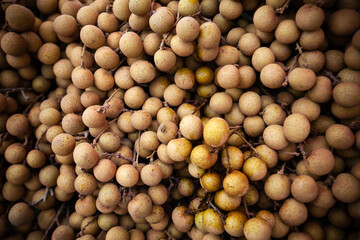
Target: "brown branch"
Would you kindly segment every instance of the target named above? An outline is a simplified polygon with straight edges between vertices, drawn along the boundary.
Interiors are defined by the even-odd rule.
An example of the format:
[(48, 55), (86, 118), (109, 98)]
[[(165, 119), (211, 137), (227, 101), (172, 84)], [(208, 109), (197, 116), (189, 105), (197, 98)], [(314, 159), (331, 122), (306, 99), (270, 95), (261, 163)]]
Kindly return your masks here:
[(245, 137), (244, 137), (240, 134), (237, 132), (234, 133), (241, 137), (246, 144), (253, 150), (255, 154), (254, 155), (255, 157), (259, 157), (259, 155), (257, 151), (252, 145), (252, 144), (247, 141)]
[(287, 0), (287, 1), (283, 6), (283, 7), (275, 9), (275, 12), (279, 14), (283, 14), (284, 12), (289, 6), (291, 0)]
[(43, 237), (42, 236), (42, 240), (45, 240), (46, 239), (48, 234), (49, 234), (50, 229), (52, 228), (54, 224), (59, 222), (59, 217), (61, 213), (63, 210), (65, 203), (62, 203), (62, 204), (57, 212), (56, 216), (55, 217), (49, 226), (46, 230)]
[(308, 64), (306, 59), (303, 53), (302, 48), (297, 41), (296, 45), (296, 49), (299, 53), (302, 58), (304, 63), (303, 62), (303, 67), (306, 68), (308, 68)]
[(81, 59), (80, 67), (83, 68), (85, 68), (84, 57), (86, 48), (85, 43), (82, 48)]
[(334, 75), (331, 71), (324, 69), (323, 68), (323, 72), (327, 78), (328, 77), (332, 82), (332, 85), (335, 86), (339, 84), (340, 82), (341, 84), (341, 80), (338, 77), (334, 76)]
[(36, 102), (42, 97), (45, 95), (43, 93), (39, 95), (30, 103), (29, 104), (25, 110), (24, 109), (23, 114), (26, 114), (31, 108), (34, 104)]
[(104, 104), (97, 109), (97, 112), (103, 112), (103, 114), (106, 110), (106, 109), (110, 107), (109, 103), (111, 99), (115, 96), (117, 92), (121, 90), (119, 87), (118, 89), (117, 89), (110, 95), (108, 99), (105, 100)]
[(133, 162), (134, 162), (133, 158), (129, 158), (121, 155), (121, 153), (101, 153), (101, 155), (110, 159), (111, 158), (116, 157), (114, 158), (119, 158)]
[(117, 121), (118, 118), (116, 118), (114, 119), (109, 122), (108, 122), (107, 126), (105, 126), (103, 130), (95, 137), (91, 145), (94, 147), (96, 146), (97, 142), (100, 137), (111, 125), (113, 123), (116, 121)]

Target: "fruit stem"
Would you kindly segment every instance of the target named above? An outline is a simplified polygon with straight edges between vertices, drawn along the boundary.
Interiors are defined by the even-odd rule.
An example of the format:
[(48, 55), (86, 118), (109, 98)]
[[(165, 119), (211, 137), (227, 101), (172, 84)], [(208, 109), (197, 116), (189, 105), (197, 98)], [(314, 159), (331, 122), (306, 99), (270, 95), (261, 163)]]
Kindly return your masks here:
[(80, 66), (81, 68), (85, 68), (84, 57), (85, 52), (86, 48), (85, 44), (84, 46), (83, 44), (81, 56), (81, 61)]
[(303, 65), (304, 68), (308, 68), (308, 64), (306, 59), (303, 53), (302, 48), (299, 44), (297, 41), (296, 46), (296, 51), (297, 49), (304, 62)]
[(43, 237), (42, 236), (42, 240), (45, 240), (47, 236), (48, 235), (50, 230), (56, 222), (58, 226), (59, 224), (59, 217), (61, 213), (63, 210), (65, 203), (62, 203), (62, 204), (57, 212), (56, 216), (55, 217), (49, 226), (46, 230)]
[(45, 95), (43, 93), (39, 95), (30, 103), (29, 104), (25, 110), (24, 109), (23, 114), (26, 114), (31, 108), (34, 104), (36, 102)]
[(281, 14), (285, 13), (284, 12), (289, 6), (291, 0), (287, 0), (287, 2), (282, 6), (284, 7), (278, 8), (276, 9), (275, 12), (281, 15)]
[(121, 90), (119, 87), (118, 89), (117, 89), (110, 95), (108, 99), (105, 100), (104, 104), (97, 109), (97, 112), (103, 112), (103, 114), (106, 110), (106, 109), (110, 107), (109, 103), (112, 98), (114, 97), (117, 92)]
[(243, 137), (240, 133), (236, 132), (234, 133), (241, 137), (246, 144), (254, 151), (254, 155), (255, 157), (259, 157), (259, 155), (257, 151), (252, 145), (252, 144), (247, 141), (245, 137)]
[(323, 68), (323, 72), (327, 78), (328, 77), (332, 82), (332, 85), (335, 86), (340, 83), (341, 83), (341, 81), (338, 77), (334, 76), (332, 72), (328, 70), (324, 69)]
[(113, 123), (116, 121), (117, 121), (118, 118), (114, 118), (116, 119), (111, 120), (103, 130), (96, 136), (91, 145), (94, 147), (96, 146), (97, 142), (100, 137), (111, 125)]

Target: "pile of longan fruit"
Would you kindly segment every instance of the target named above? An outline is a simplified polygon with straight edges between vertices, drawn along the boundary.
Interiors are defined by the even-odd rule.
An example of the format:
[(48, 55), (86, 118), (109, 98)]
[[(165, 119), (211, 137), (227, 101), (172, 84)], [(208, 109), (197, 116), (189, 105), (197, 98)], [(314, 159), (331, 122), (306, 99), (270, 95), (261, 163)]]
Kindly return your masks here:
[(0, 240), (165, 240), (182, 239), (205, 240), (241, 239), (256, 240), (278, 239), (299, 240), (360, 240), (360, 1), (354, 0), (5, 0), (0, 2), (0, 174)]

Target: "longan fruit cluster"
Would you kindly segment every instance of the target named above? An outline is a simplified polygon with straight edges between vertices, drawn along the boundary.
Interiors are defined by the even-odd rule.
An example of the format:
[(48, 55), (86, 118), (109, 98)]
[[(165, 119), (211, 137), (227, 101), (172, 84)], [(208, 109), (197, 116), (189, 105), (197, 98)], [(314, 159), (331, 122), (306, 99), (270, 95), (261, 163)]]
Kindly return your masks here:
[(95, 240), (188, 239), (199, 240), (236, 239), (357, 239), (359, 234), (360, 206), (360, 5), (357, 1), (267, 0), (172, 0), (20, 0), (1, 3), (0, 60), (0, 153), (2, 158), (0, 172), (0, 239), (64, 239)]

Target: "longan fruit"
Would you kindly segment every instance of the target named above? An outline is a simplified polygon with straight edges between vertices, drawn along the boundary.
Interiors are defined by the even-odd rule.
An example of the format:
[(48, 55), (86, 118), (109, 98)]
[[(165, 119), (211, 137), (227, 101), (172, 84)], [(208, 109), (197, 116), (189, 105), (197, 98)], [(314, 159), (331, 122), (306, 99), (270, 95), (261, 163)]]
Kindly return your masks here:
[(291, 142), (295, 143), (299, 143), (304, 141), (308, 136), (310, 132), (310, 123), (306, 116), (302, 114), (298, 113), (293, 113), (286, 118), (283, 124), (284, 132), (286, 139)]
[(234, 20), (236, 19), (242, 14), (243, 10), (243, 6), (240, 2), (232, 1), (224, 1), (219, 3), (219, 11), (222, 16), (228, 20)]
[(154, 62), (156, 67), (161, 71), (166, 72), (170, 70), (175, 66), (176, 62), (176, 56), (174, 52), (169, 48), (164, 48), (166, 49), (160, 49), (154, 53)]
[(219, 27), (213, 22), (206, 22), (200, 25), (200, 34), (198, 38), (199, 45), (200, 45), (204, 48), (210, 49), (218, 47), (219, 41), (220, 43), (221, 33)]
[(224, 92), (217, 92), (210, 98), (210, 102), (209, 105), (212, 111), (213, 111), (219, 114), (225, 114), (229, 112), (231, 110), (233, 103), (232, 99), (230, 95)]
[(1, 49), (7, 54), (17, 56), (21, 55), (25, 53), (27, 49), (27, 43), (23, 37), (21, 35), (14, 32), (7, 32), (1, 39)]
[(138, 31), (138, 32), (146, 30), (149, 26), (149, 23), (150, 13), (147, 14), (143, 16), (139, 16), (135, 14), (132, 13), (129, 18), (129, 25), (134, 31)]
[(99, 201), (103, 206), (107, 207), (111, 207), (116, 205), (120, 203), (121, 197), (120, 190), (119, 190), (117, 185), (113, 183), (107, 183), (100, 189), (98, 197)]
[(98, 110), (100, 106), (98, 105), (94, 105), (87, 107), (84, 111), (82, 117), (83, 123), (88, 127), (95, 128), (103, 126), (106, 120), (106, 114), (100, 111), (99, 113)]
[(221, 218), (218, 212), (217, 212), (211, 208), (208, 209), (203, 212), (203, 225), (206, 230), (207, 231), (212, 234), (217, 235), (218, 235), (224, 232), (224, 226), (222, 222)]
[(179, 124), (179, 128), (182, 135), (186, 138), (190, 140), (197, 140), (201, 138), (202, 136), (203, 129), (203, 125), (201, 120), (199, 117), (190, 114), (182, 118), (182, 119)]
[(171, 48), (177, 56), (184, 57), (185, 57), (189, 56), (193, 54), (195, 50), (195, 44), (194, 42), (190, 42), (184, 41), (177, 35), (174, 35), (171, 39), (170, 44)]
[(151, 5), (151, 1), (147, 0), (130, 0), (129, 3), (129, 10), (133, 13), (139, 16), (142, 16), (146, 14), (150, 11)]
[(191, 16), (188, 16), (181, 18), (178, 22), (176, 26), (176, 32), (179, 38), (180, 38), (184, 41), (190, 42), (195, 40), (198, 36), (200, 32), (200, 26), (198, 22), (192, 17)]
[(97, 164), (98, 160), (98, 155), (95, 149), (88, 143), (84, 142), (79, 144), (75, 147), (73, 154), (74, 160), (74, 161), (76, 164), (82, 168), (86, 169), (90, 169), (94, 167)]
[(311, 177), (307, 175), (300, 175), (295, 178), (291, 185), (291, 193), (296, 200), (303, 203), (307, 203), (312, 201), (316, 199), (318, 196), (318, 188), (316, 183), (314, 179)]
[(315, 72), (309, 69), (299, 67), (294, 69), (289, 73), (288, 78), (290, 86), (296, 90), (300, 91), (304, 91), (308, 90), (314, 86), (316, 82), (316, 77)]
[(354, 134), (349, 127), (346, 126), (341, 124), (332, 124), (326, 131), (325, 136), (327, 141), (330, 146), (338, 150), (345, 150), (349, 148), (353, 145), (355, 141), (355, 137)]
[(61, 54), (60, 49), (56, 44), (52, 43), (45, 43), (40, 47), (38, 51), (37, 56), (40, 62), (41, 62), (44, 64), (49, 64), (47, 65), (53, 64), (59, 60)]
[(98, 48), (95, 53), (94, 56), (95, 62), (101, 67), (105, 69), (111, 69), (117, 66), (120, 60), (120, 58), (118, 54), (108, 46), (103, 46), (99, 48)]
[(148, 216), (151, 212), (152, 208), (152, 201), (150, 197), (145, 193), (139, 193), (129, 202), (128, 207), (128, 209), (130, 216), (140, 218), (144, 218)]
[(295, 18), (297, 26), (304, 31), (313, 31), (321, 26), (324, 21), (325, 17), (325, 14), (322, 8), (310, 3), (308, 3), (299, 8), (299, 9), (296, 14)]
[(156, 9), (155, 13), (151, 15), (150, 19), (149, 20), (150, 29), (159, 34), (163, 34), (169, 32), (173, 26), (175, 21), (174, 17), (170, 9), (166, 7), (161, 7), (157, 9)]
[(27, 131), (28, 131), (29, 124), (24, 114), (13, 114), (7, 119), (6, 124), (6, 129), (8, 133), (12, 135), (17, 137), (24, 136)]
[[(289, 44), (293, 43), (299, 38), (300, 34), (300, 32), (297, 26), (295, 21), (290, 19), (286, 19), (281, 21), (280, 21), (278, 25), (275, 30), (275, 37), (278, 42), (285, 44)], [(315, 29), (318, 28), (317, 26)]]
[(280, 65), (275, 63), (272, 63), (267, 65), (261, 70), (260, 77), (261, 82), (267, 87), (272, 89), (276, 89), (281, 87), (285, 79), (286, 75), (285, 71), (283, 69)]
[(203, 137), (205, 142), (212, 147), (218, 147), (223, 145), (228, 139), (230, 133), (229, 130), (229, 126), (225, 120), (221, 118), (217, 117), (214, 117), (207, 122), (203, 130)]
[(230, 64), (221, 67), (217, 74), (217, 80), (220, 87), (227, 89), (234, 88), (238, 86), (239, 85), (241, 80), (240, 73), (238, 69), (235, 65), (230, 65)]
[(346, 173), (340, 173), (335, 179), (331, 190), (334, 196), (340, 201), (345, 203), (349, 203), (354, 202), (358, 199), (359, 199), (360, 194), (359, 187), (360, 183), (359, 182), (352, 174)]
[(20, 203), (17, 203), (10, 208), (8, 215), (9, 222), (14, 226), (20, 226), (26, 224), (31, 223), (34, 217), (34, 212), (30, 207), (29, 205), (23, 202), (18, 202)]
[(226, 41), (232, 46), (237, 46), (238, 43), (241, 36), (245, 34), (246, 32), (247, 31), (243, 28), (239, 27), (234, 27), (236, 28), (232, 28), (228, 33), (226, 37)]
[(267, 65), (275, 62), (275, 56), (271, 49), (266, 47), (261, 47), (257, 49), (253, 53), (251, 61), (254, 68), (259, 72)]
[[(321, 28), (316, 29), (311, 31), (303, 31), (300, 36), (299, 42), (301, 46), (303, 49), (308, 51), (315, 50), (321, 47), (325, 40), (325, 34)], [(329, 50), (332, 51), (334, 50)]]
[(152, 81), (155, 78), (156, 74), (156, 70), (154, 66), (149, 62), (145, 60), (136, 60), (130, 67), (130, 74), (133, 79), (138, 83), (148, 83)]
[(100, 29), (106, 33), (110, 33), (115, 31), (118, 29), (119, 23), (118, 19), (116, 17), (113, 13), (105, 12), (101, 12), (98, 17), (97, 20), (97, 25)]
[(78, 29), (77, 23), (76, 19), (72, 16), (70, 15), (64, 14), (55, 18), (53, 22), (53, 27), (55, 32), (59, 35), (67, 37), (73, 35)]
[(138, 182), (139, 178), (139, 173), (132, 165), (128, 164), (124, 164), (119, 167), (116, 172), (116, 179), (119, 184), (125, 187), (131, 187), (135, 185)]
[(221, 33), (224, 34), (225, 34), (230, 30), (231, 26), (231, 21), (225, 18), (222, 14), (219, 13), (214, 16), (213, 21), (219, 28)]
[[(77, 46), (73, 48), (69, 54), (68, 58), (70, 59), (74, 67), (82, 66), (81, 65), (81, 63), (83, 63), (83, 67), (88, 68), (92, 67), (94, 63), (94, 55), (90, 53), (91, 52), (85, 50), (84, 55), (83, 53), (83, 49), (81, 46)], [(106, 47), (105, 50), (103, 49), (98, 52), (99, 53), (106, 53)], [(114, 61), (110, 61), (109, 63), (116, 61), (116, 57), (114, 57)]]
[(219, 51), (219, 47), (217, 46), (213, 48), (209, 48), (209, 49), (204, 47), (199, 44), (196, 47), (196, 51), (197, 57), (201, 59), (201, 60), (205, 62), (209, 62), (215, 60), (218, 55)]
[(293, 198), (290, 198), (286, 200), (285, 201), (279, 210), (279, 214), (282, 221), (290, 226), (298, 226), (304, 223), (307, 219), (308, 215), (308, 211), (305, 205), (304, 204), (299, 202)]
[(341, 9), (332, 13), (328, 21), (328, 25), (331, 32), (339, 36), (345, 36), (353, 34), (359, 27), (360, 23), (359, 17), (359, 13), (356, 10), (352, 9)]
[(92, 49), (97, 49), (105, 44), (105, 36), (103, 32), (97, 27), (93, 25), (87, 25), (83, 27), (82, 28), (80, 32), (80, 38), (86, 47), (88, 47)]
[(27, 155), (27, 151), (23, 145), (19, 143), (13, 143), (7, 147), (4, 153), (5, 160), (11, 164), (15, 164), (22, 163), (25, 158)]
[(148, 164), (142, 168), (140, 174), (142, 182), (148, 186), (155, 186), (159, 184), (161, 182), (162, 178), (162, 172), (159, 166), (152, 164)]
[(239, 100), (239, 107), (241, 112), (247, 116), (254, 116), (260, 111), (261, 107), (261, 101), (260, 97), (257, 93), (252, 91), (249, 91), (242, 94)]
[(260, 7), (254, 12), (253, 20), (254, 18), (254, 23), (255, 27), (261, 31), (266, 33), (271, 32), (275, 29), (278, 23), (278, 18), (275, 12), (274, 8), (269, 5), (265, 5)]
[(334, 167), (335, 161), (334, 157), (330, 150), (323, 148), (317, 148), (312, 151), (308, 157), (305, 162), (307, 170), (312, 174), (319, 176), (325, 175), (332, 171)]
[(215, 62), (217, 65), (222, 66), (229, 64), (235, 64), (238, 62), (239, 58), (239, 52), (235, 47), (228, 45), (224, 45), (219, 48), (219, 52), (217, 58), (216, 56)]
[(284, 121), (286, 118), (286, 114), (285, 112), (278, 104), (274, 103), (269, 103), (264, 109), (262, 115), (263, 121), (264, 121), (266, 125), (270, 125), (275, 124), (282, 125)]
[(332, 93), (334, 101), (341, 106), (350, 108), (360, 104), (360, 98), (358, 98), (358, 94), (357, 94), (360, 90), (360, 86), (357, 84), (349, 82), (344, 82), (335, 86)]
[(143, 50), (143, 43), (138, 34), (137, 34), (133, 32), (125, 32), (121, 37), (119, 43), (119, 47), (122, 53), (126, 56), (132, 58), (138, 58)]
[(253, 116), (251, 117), (246, 117), (244, 120), (243, 124), (244, 130), (247, 135), (251, 137), (256, 137), (260, 136), (265, 128), (265, 124), (263, 120), (260, 116)]
[(250, 240), (261, 239), (269, 239), (272, 231), (270, 226), (266, 221), (261, 218), (257, 217), (254, 217), (245, 222), (245, 224), (243, 228), (245, 238)]
[(13, 164), (7, 168), (6, 171), (5, 176), (6, 174), (6, 180), (11, 183), (16, 185), (20, 185), (23, 184), (30, 178), (31, 174), (29, 168), (21, 164)]
[(226, 193), (232, 196), (240, 195), (241, 196), (245, 195), (249, 188), (249, 181), (245, 174), (237, 170), (234, 170), (224, 178), (223, 183), (223, 187)]
[(19, 4), (12, 4), (6, 8), (5, 14), (5, 18), (10, 28), (14, 30), (14, 31), (21, 32), (31, 31), (33, 27), (35, 22), (35, 18), (33, 13), (27, 8)]
[(77, 22), (82, 26), (91, 25), (96, 25), (98, 14), (99, 16), (99, 13), (95, 7), (91, 6), (83, 6), (77, 11), (76, 18)]
[(190, 141), (185, 138), (177, 138), (169, 141), (169, 142), (167, 145), (167, 152), (171, 160), (178, 162), (185, 161), (190, 155), (192, 149), (192, 145)]
[(286, 147), (289, 143), (285, 136), (284, 130), (283, 126), (275, 124), (269, 126), (264, 129), (263, 136), (265, 143), (270, 147), (275, 150), (280, 150)]
[(300, 66), (304, 66), (305, 65), (305, 61), (304, 59), (306, 59), (306, 63), (308, 68), (312, 70), (316, 73), (320, 71), (323, 67), (325, 64), (325, 57), (324, 53), (318, 50), (314, 51), (305, 51), (303, 54), (303, 59), (302, 57), (298, 59), (298, 63)]
[(129, 0), (115, 0), (113, 4), (113, 12), (116, 17), (120, 20), (123, 21), (128, 20), (129, 16), (130, 16), (131, 12), (129, 8)]
[(265, 162), (261, 159), (257, 157), (250, 157), (252, 158), (248, 158), (244, 163), (242, 172), (243, 171), (246, 174), (250, 181), (258, 181), (262, 179), (266, 176), (267, 172), (267, 167)]

